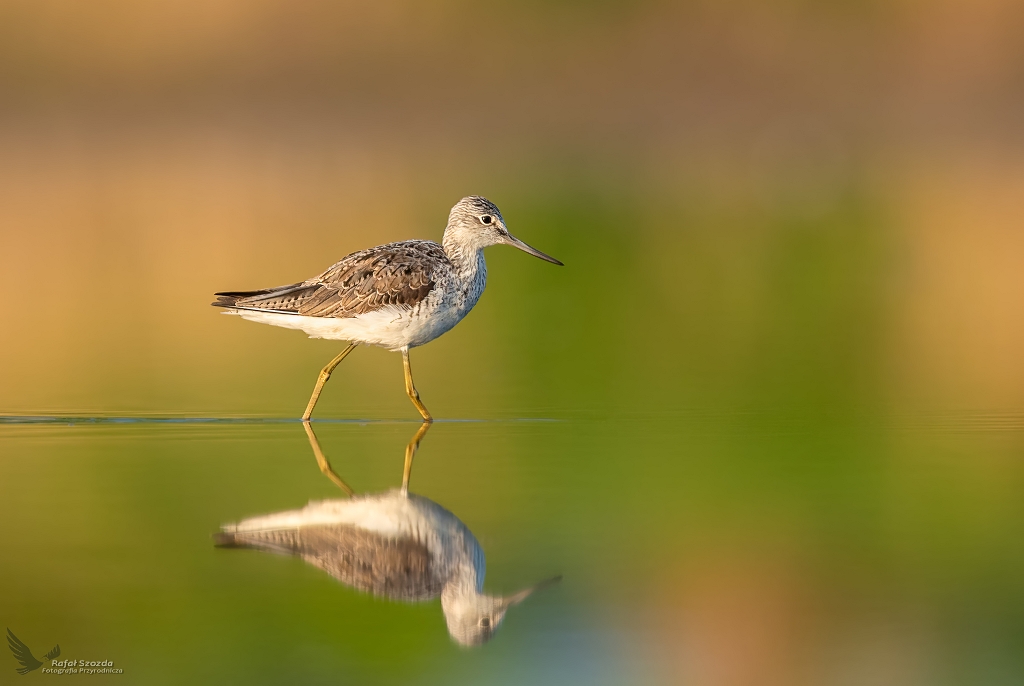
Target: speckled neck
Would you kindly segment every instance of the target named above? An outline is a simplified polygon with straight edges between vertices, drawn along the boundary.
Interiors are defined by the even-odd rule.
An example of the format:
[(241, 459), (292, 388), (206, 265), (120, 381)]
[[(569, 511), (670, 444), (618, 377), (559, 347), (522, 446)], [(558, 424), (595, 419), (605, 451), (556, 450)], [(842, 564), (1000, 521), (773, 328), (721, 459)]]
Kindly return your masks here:
[(468, 246), (452, 238), (446, 233), (442, 244), (446, 254), (451, 262), (456, 275), (464, 284), (475, 284), (481, 291), (486, 281), (486, 264), (482, 247)]
[(466, 598), (474, 598), (482, 595), (482, 583), (478, 584), (478, 576), (474, 570), (461, 569), (456, 571), (453, 576), (442, 588), (441, 598), (443, 606), (450, 606)]

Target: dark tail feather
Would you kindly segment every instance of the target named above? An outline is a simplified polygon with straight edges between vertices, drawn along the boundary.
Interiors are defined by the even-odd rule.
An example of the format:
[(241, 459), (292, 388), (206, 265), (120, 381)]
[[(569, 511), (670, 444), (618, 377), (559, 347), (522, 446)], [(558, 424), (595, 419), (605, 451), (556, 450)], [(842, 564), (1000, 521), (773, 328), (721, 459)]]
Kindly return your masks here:
[(286, 287), (248, 291), (240, 291), (218, 292), (214, 294), (218, 299), (210, 305), (221, 307), (234, 307), (238, 301), (242, 300), (258, 298), (279, 291), (283, 288), (291, 288)]
[(222, 532), (213, 533), (214, 546), (218, 548), (244, 548), (248, 546), (242, 541), (237, 540), (235, 534), (231, 532)]
[(214, 547), (219, 548), (244, 549), (268, 549), (267, 545), (260, 545), (259, 541), (250, 540), (246, 537), (245, 532), (229, 532), (222, 531), (213, 533)]
[(251, 549), (283, 555), (295, 555), (301, 546), (298, 530), (250, 531), (230, 532), (224, 531), (213, 533), (214, 546), (218, 548), (243, 549)]
[(218, 299), (210, 304), (213, 306), (218, 307), (233, 307), (237, 301), (242, 296), (239, 294), (222, 294), (218, 293), (217, 295)]
[(255, 309), (272, 311), (277, 310), (287, 312), (297, 311), (297, 305), (306, 297), (317, 290), (319, 286), (315, 284), (309, 285), (302, 282), (279, 287), (250, 291), (232, 291), (215, 293), (218, 299), (210, 305), (218, 307)]

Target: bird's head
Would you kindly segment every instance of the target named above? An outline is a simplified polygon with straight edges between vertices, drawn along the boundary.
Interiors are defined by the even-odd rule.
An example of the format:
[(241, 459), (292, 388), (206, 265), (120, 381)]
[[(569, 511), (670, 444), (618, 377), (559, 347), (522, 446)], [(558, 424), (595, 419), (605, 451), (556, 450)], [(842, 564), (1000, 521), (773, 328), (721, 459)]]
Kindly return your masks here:
[(474, 251), (494, 245), (510, 245), (539, 258), (560, 266), (561, 262), (532, 247), (509, 233), (499, 209), (487, 199), (479, 196), (469, 196), (459, 201), (451, 210), (445, 233), (445, 244), (453, 242), (461, 247)]
[(445, 592), (442, 596), (442, 604), (450, 636), (458, 643), (464, 646), (479, 646), (489, 641), (502, 623), (508, 608), (521, 602), (536, 591), (559, 581), (561, 576), (547, 580), (507, 597), (485, 595), (472, 590)]

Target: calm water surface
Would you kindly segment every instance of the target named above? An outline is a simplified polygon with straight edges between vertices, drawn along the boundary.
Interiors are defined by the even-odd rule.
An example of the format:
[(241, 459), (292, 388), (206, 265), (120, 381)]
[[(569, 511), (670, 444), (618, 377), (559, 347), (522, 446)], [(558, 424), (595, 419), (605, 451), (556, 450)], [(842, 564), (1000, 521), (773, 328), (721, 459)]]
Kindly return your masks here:
[[(5, 621), (38, 657), (58, 642), (66, 658), (113, 660), (125, 675), (87, 677), (117, 683), (501, 683), (515, 684), (738, 683), (765, 674), (764, 683), (1019, 683), (1024, 677), (1024, 557), (1020, 418), (1015, 416), (911, 416), (894, 425), (842, 417), (679, 413), (610, 420), (585, 419), (437, 422), (425, 436), (415, 460), (410, 489), (449, 509), (473, 531), (487, 555), (486, 591), (506, 594), (558, 573), (564, 580), (511, 609), (493, 640), (479, 648), (461, 648), (449, 638), (439, 602), (395, 603), (359, 593), (295, 557), (214, 548), (212, 535), (223, 524), (345, 495), (321, 471), (299, 421), (9, 419), (0, 425), (0, 512), (5, 528), (1, 575)], [(405, 446), (419, 426), (416, 422), (320, 422), (313, 422), (330, 466), (358, 493), (383, 491), (401, 484)], [(2, 671), (5, 682), (17, 679), (11, 659)]]

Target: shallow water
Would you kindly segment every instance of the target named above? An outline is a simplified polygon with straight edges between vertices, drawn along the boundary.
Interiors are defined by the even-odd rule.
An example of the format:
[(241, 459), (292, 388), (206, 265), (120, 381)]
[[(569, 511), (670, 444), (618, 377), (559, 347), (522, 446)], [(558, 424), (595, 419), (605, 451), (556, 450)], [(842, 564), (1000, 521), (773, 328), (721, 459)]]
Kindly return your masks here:
[[(0, 567), (5, 621), (38, 657), (58, 642), (66, 659), (112, 660), (125, 674), (117, 683), (747, 683), (763, 674), (765, 683), (1016, 683), (1023, 678), (1024, 583), (1021, 416), (920, 416), (887, 423), (745, 413), (677, 414), (670, 416), (586, 419), (437, 422), (424, 437), (412, 469), (411, 490), (448, 508), (474, 532), (487, 554), (486, 590), (507, 593), (559, 573), (564, 580), (513, 608), (491, 642), (478, 649), (460, 648), (448, 638), (439, 602), (393, 603), (354, 591), (298, 559), (253, 551), (215, 549), (211, 535), (224, 523), (345, 495), (320, 471), (300, 422), (288, 421), (115, 418), (6, 418), (0, 428), (0, 517), (5, 523), (5, 551)], [(334, 471), (357, 492), (384, 491), (401, 483), (405, 447), (418, 422), (319, 422), (312, 423)]]

